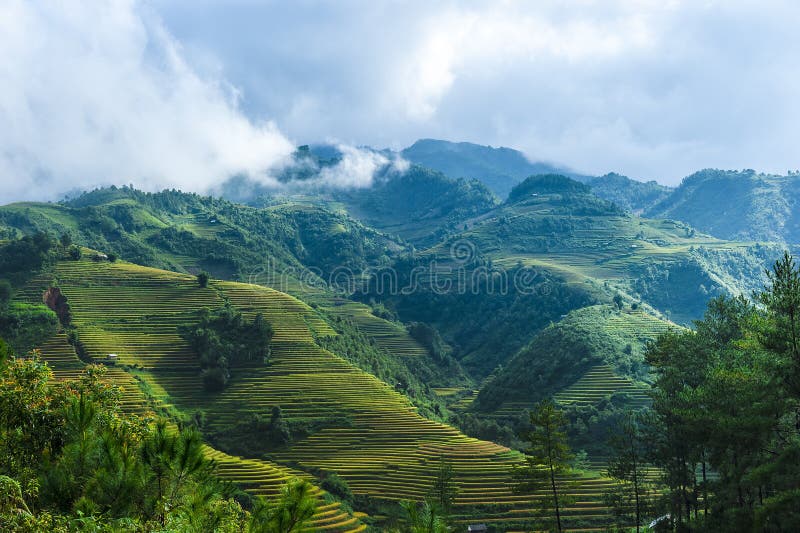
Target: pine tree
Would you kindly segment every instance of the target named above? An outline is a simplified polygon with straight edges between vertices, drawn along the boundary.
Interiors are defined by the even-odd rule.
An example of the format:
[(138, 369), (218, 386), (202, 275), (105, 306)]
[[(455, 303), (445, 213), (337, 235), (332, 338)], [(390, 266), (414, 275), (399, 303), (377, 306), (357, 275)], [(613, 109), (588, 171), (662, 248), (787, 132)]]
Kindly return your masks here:
[(545, 490), (550, 494), (546, 497), (536, 498), (544, 513), (552, 512), (555, 519), (557, 531), (562, 532), (561, 510), (565, 501), (563, 486), (560, 476), (570, 472), (572, 455), (567, 439), (566, 428), (567, 422), (563, 412), (550, 400), (543, 400), (530, 413), (530, 421), (531, 429), (525, 432), (522, 436), (529, 446), (526, 451), (525, 466), (515, 468), (514, 476), (518, 483), (514, 488), (515, 492), (522, 494), (532, 494)]

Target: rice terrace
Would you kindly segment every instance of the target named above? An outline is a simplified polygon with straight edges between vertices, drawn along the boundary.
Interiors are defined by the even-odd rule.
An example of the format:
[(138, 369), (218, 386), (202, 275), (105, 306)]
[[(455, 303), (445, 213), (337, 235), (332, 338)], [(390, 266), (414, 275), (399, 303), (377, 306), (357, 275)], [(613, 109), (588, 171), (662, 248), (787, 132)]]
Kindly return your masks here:
[(788, 2), (466, 2), (66, 1), (12, 0), (0, 4), (0, 336), (0, 532), (428, 533), (487, 532), (788, 532), (800, 530), (800, 217), (797, 106), (800, 8)]

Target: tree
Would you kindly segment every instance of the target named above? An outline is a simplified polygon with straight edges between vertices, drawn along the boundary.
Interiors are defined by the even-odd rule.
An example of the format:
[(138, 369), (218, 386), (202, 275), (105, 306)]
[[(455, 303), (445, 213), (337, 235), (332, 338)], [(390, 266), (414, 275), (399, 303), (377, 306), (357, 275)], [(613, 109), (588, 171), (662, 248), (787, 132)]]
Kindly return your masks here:
[(65, 232), (60, 237), (59, 241), (63, 249), (68, 249), (73, 243), (72, 237), (69, 234)]
[(203, 271), (197, 274), (197, 280), (198, 284), (201, 288), (205, 288), (207, 287), (209, 282), (210, 276), (207, 272)]
[(403, 530), (412, 533), (446, 533), (450, 531), (445, 519), (441, 514), (439, 507), (431, 499), (427, 499), (421, 503), (405, 501), (400, 503), (405, 511), (408, 527)]
[(444, 517), (449, 516), (452, 510), (453, 505), (458, 492), (458, 488), (454, 480), (454, 476), (452, 464), (446, 461), (442, 456), (438, 466), (437, 475), (431, 488), (429, 494), (430, 499), (437, 505)]
[(13, 294), (13, 290), (10, 283), (6, 280), (0, 280), (0, 313), (7, 308), (11, 300)]
[(649, 507), (648, 502), (651, 492), (646, 476), (647, 467), (645, 461), (645, 443), (640, 426), (639, 415), (634, 412), (628, 412), (620, 422), (616, 431), (610, 442), (613, 453), (608, 465), (608, 476), (615, 479), (620, 483), (608, 495), (610, 502), (615, 513), (619, 517), (625, 519), (624, 525), (629, 524), (630, 517), (634, 519), (638, 533), (643, 520), (643, 514)]
[(281, 489), (281, 493), (276, 502), (268, 502), (262, 499), (258, 500), (249, 521), (247, 529), (248, 533), (292, 533), (303, 531), (316, 512), (317, 500), (313, 493), (313, 487), (308, 481), (295, 478), (287, 482)]
[(116, 262), (118, 258), (118, 257), (115, 253), (111, 252), (110, 251), (107, 255), (108, 261), (112, 263)]
[(78, 246), (72, 245), (71, 247), (70, 245), (68, 252), (70, 259), (77, 261), (81, 259), (82, 255), (82, 251)]
[(515, 468), (514, 476), (518, 483), (514, 489), (517, 493), (530, 494), (545, 490), (549, 492), (549, 496), (541, 498), (539, 502), (546, 513), (550, 510), (554, 513), (557, 531), (562, 532), (561, 511), (564, 501), (562, 482), (558, 477), (571, 471), (570, 462), (573, 456), (569, 447), (566, 433), (567, 419), (551, 400), (547, 399), (539, 403), (530, 413), (530, 421), (531, 429), (521, 435), (528, 445), (524, 466)]
[(616, 293), (613, 298), (613, 302), (615, 306), (619, 311), (623, 308), (624, 304), (623, 298), (622, 298), (621, 294), (617, 293)]

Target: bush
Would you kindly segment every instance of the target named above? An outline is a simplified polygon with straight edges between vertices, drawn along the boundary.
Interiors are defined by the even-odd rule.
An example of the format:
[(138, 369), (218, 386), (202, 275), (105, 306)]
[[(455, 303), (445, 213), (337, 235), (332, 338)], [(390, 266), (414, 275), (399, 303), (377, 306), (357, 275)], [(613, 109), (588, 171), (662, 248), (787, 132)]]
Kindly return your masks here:
[(206, 391), (211, 392), (219, 392), (225, 389), (228, 379), (228, 375), (226, 370), (220, 367), (207, 368), (203, 373), (203, 386)]
[(208, 273), (204, 271), (202, 272), (201, 272), (197, 275), (197, 279), (198, 285), (202, 288), (207, 288), (210, 277)]
[(69, 249), (68, 253), (70, 258), (71, 259), (75, 261), (80, 260), (82, 256), (82, 252), (80, 248), (74, 245), (72, 245)]
[(118, 258), (118, 256), (114, 253), (108, 253), (107, 255), (108, 261), (113, 263), (114, 261), (115, 263)]
[(13, 293), (11, 285), (7, 280), (0, 280), (0, 311), (7, 308), (9, 303), (11, 300)]
[(320, 487), (324, 490), (333, 495), (341, 500), (349, 503), (353, 503), (353, 494), (346, 481), (337, 474), (333, 472), (325, 474), (321, 482)]

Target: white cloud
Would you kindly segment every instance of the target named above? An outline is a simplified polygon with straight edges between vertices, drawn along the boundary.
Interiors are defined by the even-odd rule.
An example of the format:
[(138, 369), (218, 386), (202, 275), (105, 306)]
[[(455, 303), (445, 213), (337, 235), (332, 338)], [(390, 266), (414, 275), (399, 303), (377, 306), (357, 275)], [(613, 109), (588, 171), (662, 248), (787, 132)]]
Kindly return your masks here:
[(266, 171), (290, 154), (294, 145), (270, 122), (249, 120), (238, 108), (236, 92), (222, 80), (202, 78), (184, 60), (181, 47), (163, 27), (156, 16), (134, 1), (88, 2), (34, 2), (10, 0), (0, 7), (0, 147), (0, 200), (54, 198), (67, 190), (111, 183), (130, 183), (149, 190), (171, 187), (203, 192), (234, 173), (244, 173), (255, 179), (268, 180)]
[(778, 170), (797, 167), (796, 145), (800, 108), (794, 103), (800, 87), (800, 35), (794, 25), (800, 17), (800, 4), (788, 0), (736, 1), (579, 0), (432, 2), (357, 2), (269, 4), (237, 0), (218, 5), (211, 2), (154, 0), (175, 33), (194, 48), (219, 57), (227, 75), (245, 89), (243, 103), (252, 113), (265, 112), (277, 118), (286, 132), (307, 142), (334, 136), (354, 144), (402, 147), (421, 137), (435, 137), (517, 147), (537, 159), (556, 160), (588, 172), (616, 171), (673, 182), (696, 169), (708, 166)]

